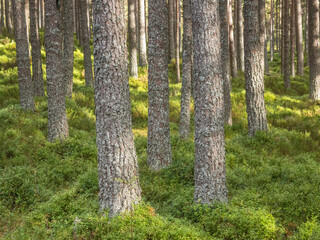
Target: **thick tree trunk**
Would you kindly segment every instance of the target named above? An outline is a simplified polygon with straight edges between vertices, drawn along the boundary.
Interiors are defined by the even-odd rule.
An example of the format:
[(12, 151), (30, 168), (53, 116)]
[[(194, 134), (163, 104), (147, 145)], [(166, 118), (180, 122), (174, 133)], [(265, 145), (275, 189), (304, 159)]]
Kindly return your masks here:
[(180, 0), (176, 0), (176, 50), (175, 54), (176, 64), (176, 73), (177, 77), (176, 81), (179, 82), (181, 82), (180, 75)]
[(73, 85), (73, 77), (74, 55), (74, 6), (73, 1), (63, 1), (63, 27), (64, 25), (63, 32), (64, 37), (63, 52), (63, 59), (64, 75), (63, 79), (65, 86), (65, 90), (66, 96), (70, 97), (71, 98), (72, 97)]
[(33, 91), (30, 67), (30, 57), (28, 41), (26, 31), (27, 31), (25, 13), (25, 0), (14, 0), (14, 25), (16, 44), (17, 67), (18, 69), (19, 91), (20, 99), (20, 105), (22, 109), (34, 111), (35, 107), (33, 96)]
[(264, 17), (262, 18), (263, 7), (264, 1), (258, 0), (244, 0), (244, 32), (245, 40), (244, 38), (245, 52), (245, 70), (246, 92), (246, 100), (248, 120), (248, 128), (250, 136), (254, 136), (258, 130), (265, 131), (268, 129), (266, 111), (264, 97), (264, 32), (261, 31), (262, 26), (261, 21), (263, 21)]
[[(228, 32), (229, 27), (228, 20), (228, 4), (229, 0), (219, 0), (220, 23), (221, 55), (221, 62), (223, 82), (224, 92), (224, 120), (227, 125), (232, 125), (231, 90), (230, 68), (229, 53), (229, 42), (228, 40), (229, 36)], [(241, 34), (238, 34), (239, 41), (241, 41)], [(238, 50), (240, 55), (241, 50), (240, 52), (241, 46)], [(243, 40), (243, 32), (242, 33), (242, 42)], [(239, 30), (239, 25), (238, 28)], [(243, 30), (243, 26), (242, 29)]]
[(129, 70), (130, 76), (135, 77), (133, 78), (138, 78), (138, 72), (137, 53), (137, 30), (136, 26), (135, 9), (135, 0), (128, 0), (128, 29), (129, 35), (128, 33), (129, 41), (129, 55), (130, 65)]
[(274, 0), (271, 0), (270, 2), (271, 6), (270, 15), (270, 60), (272, 63), (274, 56)]
[(80, 1), (81, 11), (81, 22), (82, 30), (81, 28), (82, 36), (83, 49), (84, 57), (85, 79), (86, 85), (91, 87), (94, 86), (92, 70), (91, 50), (90, 49), (90, 40), (89, 31), (87, 23), (88, 22), (87, 15), (87, 8), (88, 8), (87, 4), (87, 0), (82, 0)]
[(12, 31), (11, 15), (11, 9), (9, 5), (9, 0), (5, 0), (5, 8), (6, 22), (6, 26), (9, 34), (10, 33), (11, 35)]
[(146, 39), (146, 33), (145, 29), (146, 25), (145, 11), (145, 4), (144, 0), (138, 0), (139, 12), (138, 17), (139, 15), (139, 38), (140, 36), (139, 43), (139, 64), (141, 67), (145, 67), (147, 64), (147, 58)]
[(182, 77), (181, 100), (180, 125), (179, 131), (181, 139), (188, 139), (190, 131), (190, 112), (191, 90), (192, 77), (193, 59), (193, 47), (192, 24), (191, 0), (183, 0), (183, 26), (184, 30), (183, 35), (183, 45), (182, 68)]
[(243, 26), (243, 7), (242, 0), (236, 0), (237, 2), (237, 19), (238, 17), (237, 24), (237, 39), (238, 64), (238, 69), (242, 71), (244, 71), (244, 45)]
[(232, 77), (236, 77), (238, 76), (237, 65), (237, 59), (235, 49), (234, 37), (232, 13), (232, 1), (234, 0), (229, 0), (228, 10), (229, 22), (229, 47), (230, 61), (231, 75)]
[(168, 66), (167, 62), (168, 58), (168, 12), (166, 0), (149, 0), (148, 13), (149, 19), (148, 28), (149, 38), (148, 45), (148, 58), (149, 66), (148, 70), (149, 82), (148, 88), (149, 98), (148, 125), (148, 164), (153, 170), (158, 170), (167, 166), (171, 163), (170, 127), (169, 124), (169, 93), (168, 70)]
[(309, 95), (311, 100), (320, 100), (320, 64), (319, 31), (319, 0), (309, 0), (309, 27), (309, 68), (310, 66), (309, 75)]
[(289, 4), (289, 0), (283, 0), (284, 2), (284, 11), (283, 38), (284, 49), (283, 54), (284, 54), (283, 59), (284, 81), (284, 85), (285, 89), (289, 89), (291, 88), (290, 73), (290, 42), (289, 27), (290, 21), (289, 8), (290, 10)]
[(302, 19), (301, 0), (295, 0), (295, 10), (296, 18), (295, 16), (296, 22), (295, 21), (296, 27), (296, 38), (297, 58), (297, 73), (300, 77), (301, 76), (304, 74), (304, 63), (303, 44), (303, 38)]
[(295, 24), (295, 17), (296, 19), (295, 12), (295, 0), (292, 0), (291, 5), (291, 18), (290, 16), (291, 21), (290, 26), (290, 38), (291, 38), (290, 42), (291, 46), (290, 48), (290, 52), (291, 60), (290, 58), (291, 64), (291, 76), (294, 77), (295, 77), (295, 49), (296, 41)]
[(45, 0), (45, 36), (47, 79), (48, 110), (48, 140), (50, 141), (61, 140), (67, 138), (69, 133), (66, 111), (64, 86), (63, 79), (63, 63), (62, 44), (63, 40), (62, 31), (62, 19), (60, 11), (57, 7), (56, 0)]
[(32, 75), (34, 97), (35, 96), (43, 96), (45, 95), (44, 90), (44, 84), (42, 67), (41, 54), (41, 46), (39, 32), (39, 28), (37, 1), (35, 0), (30, 0), (29, 2), (30, 20), (30, 41), (31, 45), (32, 65), (32, 69), (33, 77)]
[(139, 202), (141, 198), (141, 191), (139, 183), (137, 158), (133, 138), (129, 86), (128, 80), (127, 51), (126, 41), (127, 29), (124, 17), (124, 0), (109, 1), (99, 0), (93, 1), (93, 25), (94, 47), (95, 91), (96, 113), (96, 121), (98, 156), (99, 184), (100, 191), (99, 196), (101, 209), (109, 209), (109, 217), (112, 217), (124, 211), (132, 209), (134, 204)]
[(168, 7), (169, 15), (168, 13), (169, 27), (169, 60), (171, 60), (175, 58), (175, 30), (174, 32), (175, 26), (175, 1), (177, 0), (168, 0)]
[(224, 120), (224, 101), (223, 78), (221, 64), (220, 24), (219, 9), (219, 1), (214, 1), (192, 0), (192, 7), (193, 28), (194, 50), (194, 84), (195, 106), (195, 170), (194, 174), (195, 184), (195, 189), (194, 198), (196, 202), (200, 201), (203, 204), (210, 204), (216, 201), (227, 202), (227, 191), (226, 180), (225, 157)]

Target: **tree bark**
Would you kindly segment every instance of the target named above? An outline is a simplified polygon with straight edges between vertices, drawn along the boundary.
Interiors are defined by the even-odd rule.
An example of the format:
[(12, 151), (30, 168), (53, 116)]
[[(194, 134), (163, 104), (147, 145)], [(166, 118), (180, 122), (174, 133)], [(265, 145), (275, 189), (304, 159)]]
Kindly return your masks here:
[(176, 81), (179, 82), (181, 82), (180, 75), (180, 0), (176, 0), (176, 50), (175, 54), (176, 64), (176, 73), (177, 77)]
[(4, 14), (5, 14), (4, 7), (4, 2), (3, 1), (5, 0), (1, 0), (1, 15), (0, 24), (2, 28), (5, 27)]
[(297, 60), (297, 73), (300, 77), (301, 76), (304, 74), (304, 63), (303, 44), (303, 38), (302, 19), (301, 0), (295, 0), (295, 5), (296, 23), (295, 21), (296, 27), (296, 36)]
[(147, 66), (147, 58), (146, 39), (146, 33), (145, 29), (146, 25), (145, 8), (145, 4), (144, 0), (138, 0), (139, 12), (139, 38), (140, 36), (139, 43), (139, 64), (142, 68), (143, 67)]
[(295, 12), (295, 0), (292, 0), (291, 5), (291, 14), (290, 21), (291, 19), (290, 28), (290, 36), (291, 40), (290, 41), (291, 47), (290, 52), (291, 60), (291, 76), (294, 77), (295, 77), (295, 49), (296, 41), (295, 24), (295, 17), (296, 19)]
[(170, 61), (175, 58), (175, 30), (174, 32), (175, 26), (175, 17), (174, 19), (175, 14), (175, 10), (174, 5), (175, 7), (175, 1), (177, 0), (168, 0), (168, 7), (169, 15), (168, 13), (169, 27), (169, 59)]
[[(63, 62), (64, 72), (63, 70), (64, 75), (63, 79), (65, 87), (64, 87), (66, 95), (67, 96), (71, 98), (72, 97), (73, 85), (73, 77), (74, 55), (74, 6), (73, 1), (63, 1), (63, 33), (64, 37), (63, 52)], [(91, 51), (90, 54), (91, 56)]]
[(128, 0), (128, 16), (129, 44), (129, 55), (130, 65), (129, 70), (130, 76), (135, 77), (133, 78), (138, 78), (138, 72), (137, 53), (137, 31), (136, 27), (135, 8), (135, 0)]
[(244, 32), (245, 40), (244, 38), (245, 54), (245, 70), (246, 92), (246, 100), (248, 120), (248, 130), (250, 136), (254, 136), (258, 130), (265, 131), (268, 129), (267, 124), (267, 120), (264, 96), (264, 32), (261, 31), (262, 26), (261, 21), (263, 21), (262, 14), (264, 1), (258, 0), (244, 0)]
[(171, 162), (170, 128), (169, 121), (169, 93), (168, 70), (168, 66), (167, 62), (168, 58), (168, 12), (166, 0), (149, 0), (148, 11), (149, 20), (148, 23), (148, 35), (148, 58), (149, 66), (148, 70), (149, 82), (148, 88), (149, 100), (148, 123), (148, 164), (152, 169), (157, 170), (168, 166)]
[(238, 69), (242, 71), (244, 71), (244, 45), (243, 26), (243, 7), (242, 0), (236, 0), (237, 2), (237, 15), (238, 19), (237, 24), (237, 39), (238, 39), (237, 43), (238, 47), (237, 46), (238, 58)]
[(184, 27), (183, 36), (183, 45), (182, 68), (182, 77), (181, 100), (180, 125), (179, 131), (181, 139), (188, 139), (190, 131), (190, 112), (191, 90), (192, 77), (193, 59), (193, 49), (192, 26), (192, 19), (191, 4), (191, 0), (183, 0), (183, 29)]
[(128, 77), (127, 50), (126, 43), (127, 29), (124, 17), (124, 0), (109, 1), (99, 0), (93, 1), (93, 25), (94, 47), (95, 91), (96, 113), (96, 121), (98, 156), (99, 184), (100, 191), (99, 196), (101, 209), (109, 209), (109, 217), (112, 217), (124, 211), (132, 209), (134, 204), (139, 202), (141, 198), (141, 191), (139, 182), (137, 158), (133, 138)]
[(32, 65), (32, 70), (33, 76), (32, 74), (33, 88), (34, 96), (45, 96), (44, 89), (44, 84), (42, 67), (41, 54), (41, 46), (39, 32), (39, 27), (37, 1), (35, 0), (31, 0), (29, 1), (30, 23), (30, 41), (31, 45)]
[(214, 1), (192, 0), (192, 10), (194, 49), (194, 84), (195, 106), (195, 170), (194, 174), (195, 184), (195, 190), (194, 197), (195, 201), (205, 204), (210, 204), (216, 201), (227, 202), (227, 191), (226, 180), (225, 157), (224, 120), (224, 101), (223, 78), (221, 64), (220, 24), (219, 9), (219, 1)]
[(283, 38), (284, 50), (283, 54), (284, 54), (283, 58), (284, 62), (283, 61), (284, 75), (284, 85), (285, 89), (289, 89), (291, 88), (290, 73), (290, 46), (289, 25), (290, 21), (289, 8), (290, 10), (289, 4), (289, 0), (284, 0), (284, 20), (283, 29), (284, 27), (283, 34)]
[(66, 111), (65, 98), (63, 79), (63, 69), (62, 62), (63, 64), (62, 44), (63, 40), (62, 31), (62, 19), (60, 11), (57, 7), (56, 0), (45, 0), (45, 37), (46, 57), (47, 79), (48, 110), (48, 141), (62, 140), (68, 137), (69, 133)]
[(81, 15), (81, 27), (83, 48), (84, 58), (85, 78), (86, 86), (90, 86), (90, 87), (94, 86), (92, 70), (91, 50), (90, 47), (90, 39), (88, 25), (87, 13), (88, 11), (87, 0), (82, 0), (80, 1)]
[(18, 69), (19, 91), (20, 99), (20, 105), (22, 109), (34, 111), (35, 107), (33, 96), (33, 92), (31, 75), (30, 66), (30, 57), (28, 41), (26, 31), (27, 31), (25, 13), (25, 0), (14, 0), (14, 25), (16, 44), (17, 67)]
[(229, 47), (230, 61), (231, 75), (232, 77), (236, 77), (238, 76), (237, 67), (237, 61), (235, 49), (234, 37), (232, 13), (232, 1), (234, 0), (229, 0), (228, 10), (229, 22)]
[(11, 13), (12, 15), (11, 10), (11, 9), (9, 5), (9, 0), (5, 0), (5, 7), (6, 23), (7, 29), (9, 34), (13, 33), (12, 32)]
[(270, 15), (270, 61), (272, 62), (274, 58), (274, 44), (275, 46), (274, 41), (274, 0), (271, 0), (270, 2), (271, 6)]
[(309, 29), (309, 68), (310, 66), (309, 75), (309, 96), (311, 100), (320, 100), (320, 54), (319, 49), (320, 51), (319, 44), (319, 0), (309, 0), (309, 21), (308, 25)]

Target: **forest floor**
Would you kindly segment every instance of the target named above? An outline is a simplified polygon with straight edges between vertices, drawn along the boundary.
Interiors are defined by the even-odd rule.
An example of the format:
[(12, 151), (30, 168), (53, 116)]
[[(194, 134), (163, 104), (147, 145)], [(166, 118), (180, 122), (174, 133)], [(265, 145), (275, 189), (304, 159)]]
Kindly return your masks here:
[[(98, 191), (97, 156), (95, 135), (94, 92), (92, 88), (85, 87), (82, 52), (78, 47), (75, 52), (74, 90), (72, 99), (67, 99), (67, 112), (71, 137), (64, 142), (47, 143), (47, 106), (46, 97), (36, 99), (36, 113), (25, 112), (19, 109), (19, 94), (15, 53), (15, 44), (12, 40), (1, 38), (0, 43), (0, 238), (9, 239), (185, 239), (320, 239), (320, 104), (308, 101), (308, 68), (306, 67), (304, 76), (292, 78), (292, 90), (283, 91), (283, 78), (280, 74), (280, 61), (277, 57), (270, 65), (270, 76), (265, 77), (265, 98), (268, 115), (269, 133), (259, 132), (255, 138), (247, 137), (247, 127), (244, 82), (243, 74), (232, 81), (233, 126), (226, 126), (226, 157), (228, 196), (229, 200), (228, 204), (215, 204), (209, 207), (203, 207), (193, 202), (194, 184), (193, 180), (194, 150), (193, 135), (186, 141), (180, 140), (178, 132), (179, 124), (180, 92), (181, 83), (175, 83), (174, 64), (170, 65), (170, 120), (173, 163), (170, 167), (159, 172), (151, 172), (147, 166), (147, 116), (148, 112), (147, 73), (146, 69), (139, 69), (139, 79), (130, 79), (134, 135), (139, 162), (140, 181), (142, 189), (143, 203), (133, 211), (110, 220), (105, 212), (99, 212)], [(44, 48), (41, 55), (45, 61)]]

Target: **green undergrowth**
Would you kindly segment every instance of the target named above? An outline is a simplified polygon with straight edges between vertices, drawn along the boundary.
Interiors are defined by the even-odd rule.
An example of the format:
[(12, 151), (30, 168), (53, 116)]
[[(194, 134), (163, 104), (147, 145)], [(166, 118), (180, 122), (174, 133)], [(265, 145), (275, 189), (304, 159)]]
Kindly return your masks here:
[[(259, 132), (255, 138), (247, 137), (247, 127), (244, 82), (243, 73), (233, 80), (232, 104), (233, 108), (233, 125), (225, 127), (226, 137), (226, 149), (228, 196), (229, 200), (228, 204), (217, 203), (211, 206), (202, 206), (193, 202), (194, 145), (193, 140), (193, 126), (191, 136), (187, 141), (180, 140), (178, 133), (179, 126), (180, 96), (181, 83), (175, 83), (174, 61), (170, 65), (170, 118), (172, 153), (173, 161), (169, 167), (159, 172), (152, 172), (147, 166), (147, 133), (148, 101), (147, 68), (139, 69), (139, 79), (130, 79), (134, 136), (139, 163), (143, 202), (132, 210), (111, 220), (108, 217), (108, 212), (99, 212), (98, 191), (97, 154), (95, 139), (94, 91), (86, 87), (84, 81), (83, 57), (80, 47), (75, 50), (74, 89), (72, 98), (66, 101), (68, 118), (70, 129), (70, 138), (65, 141), (52, 143), (47, 142), (47, 110), (46, 97), (36, 99), (36, 113), (24, 112), (19, 108), (19, 94), (16, 63), (14, 51), (16, 46), (9, 37), (0, 41), (0, 209), (0, 238), (9, 239), (269, 239), (320, 239), (320, 169), (319, 165), (320, 153), (319, 149), (320, 131), (320, 104), (308, 100), (308, 67), (305, 76), (292, 78), (292, 89), (288, 91), (283, 90), (283, 79), (279, 72), (279, 57), (270, 66), (270, 75), (265, 78), (266, 91), (265, 96), (268, 115), (269, 133)], [(45, 60), (44, 49), (42, 55)]]

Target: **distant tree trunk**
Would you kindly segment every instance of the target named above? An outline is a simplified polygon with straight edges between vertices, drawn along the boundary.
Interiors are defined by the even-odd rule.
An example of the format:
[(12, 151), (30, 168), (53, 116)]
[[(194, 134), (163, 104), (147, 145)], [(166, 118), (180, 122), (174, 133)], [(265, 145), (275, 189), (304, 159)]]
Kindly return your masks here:
[(266, 111), (264, 97), (264, 33), (261, 28), (262, 28), (261, 20), (263, 22), (264, 16), (262, 19), (263, 6), (265, 2), (260, 0), (244, 0), (244, 28), (245, 62), (245, 69), (246, 91), (246, 103), (247, 107), (249, 135), (254, 136), (258, 130), (265, 131), (268, 129)]
[(195, 186), (194, 198), (196, 202), (200, 202), (203, 204), (210, 204), (216, 201), (227, 202), (227, 191), (226, 180), (225, 157), (224, 120), (224, 115), (223, 78), (221, 64), (221, 56), (219, 6), (218, 1), (214, 1), (192, 0), (192, 7), (193, 32), (194, 46), (194, 77), (195, 113), (195, 168), (194, 172)]
[(279, 55), (280, 51), (280, 23), (280, 0), (276, 0), (276, 46), (277, 52)]
[(129, 40), (129, 54), (130, 66), (129, 70), (130, 76), (135, 77), (133, 78), (138, 78), (138, 72), (137, 53), (137, 38), (135, 12), (135, 0), (128, 0), (128, 22), (129, 36), (128, 34)]
[(188, 139), (190, 131), (190, 111), (191, 89), (192, 78), (193, 58), (193, 49), (192, 26), (192, 19), (191, 4), (191, 0), (183, 0), (183, 30), (184, 28), (183, 37), (183, 45), (182, 68), (182, 77), (181, 100), (180, 125), (179, 131), (181, 139)]
[(319, 0), (309, 0), (309, 21), (308, 25), (309, 29), (309, 68), (310, 66), (309, 75), (309, 92), (311, 100), (320, 100), (320, 54), (319, 49), (320, 51), (319, 44)]
[(270, 60), (272, 63), (274, 56), (274, 0), (271, 0), (270, 5), (271, 3), (270, 18)]
[(1, 27), (5, 27), (4, 14), (5, 13), (4, 8), (4, 2), (3, 1), (5, 0), (1, 0), (1, 16), (0, 23)]
[(96, 121), (98, 156), (99, 188), (100, 208), (109, 210), (109, 217), (112, 217), (124, 211), (132, 209), (134, 204), (139, 202), (141, 198), (141, 190), (139, 182), (137, 158), (133, 137), (128, 76), (126, 37), (127, 31), (124, 16), (124, 0), (109, 1), (101, 0), (95, 0), (93, 3), (93, 23), (95, 83)]
[(40, 0), (41, 14), (41, 23), (42, 21), (41, 25), (43, 29), (45, 26), (45, 16), (44, 1), (42, 0)]
[(5, 10), (6, 20), (6, 24), (8, 32), (9, 33), (11, 34), (12, 32), (11, 14), (11, 9), (9, 5), (9, 0), (5, 0)]
[(175, 54), (176, 63), (177, 81), (177, 82), (181, 82), (180, 75), (180, 0), (176, 0), (176, 56)]
[(50, 141), (61, 140), (67, 138), (69, 134), (65, 101), (65, 94), (63, 80), (63, 63), (62, 44), (63, 40), (62, 31), (62, 19), (60, 11), (57, 7), (56, 0), (45, 0), (45, 37), (46, 57), (47, 79), (48, 110), (48, 140)]
[(27, 34), (29, 46), (30, 44), (30, 27), (29, 29), (30, 24), (30, 20), (29, 5), (29, 0), (24, 0), (25, 2), (25, 9), (26, 7), (25, 11), (26, 15), (25, 13), (26, 18), (27, 28)]
[(232, 1), (234, 0), (229, 0), (228, 12), (229, 20), (229, 47), (230, 61), (231, 75), (232, 77), (236, 77), (238, 76), (237, 67), (237, 60), (235, 51), (234, 34), (233, 28), (232, 9)]
[(64, 72), (63, 70), (64, 75), (63, 79), (65, 86), (65, 90), (66, 96), (70, 97), (71, 98), (72, 97), (73, 85), (73, 77), (74, 55), (74, 6), (73, 1), (63, 1), (63, 34), (64, 38), (63, 51), (63, 64)]
[(33, 91), (30, 67), (30, 57), (28, 41), (26, 32), (27, 30), (26, 24), (25, 9), (25, 0), (14, 0), (14, 25), (16, 45), (17, 66), (18, 70), (19, 89), (20, 101), (20, 105), (22, 109), (34, 111), (35, 107), (33, 96)]
[(148, 89), (149, 99), (148, 122), (148, 164), (152, 169), (157, 170), (168, 166), (171, 162), (170, 128), (169, 123), (169, 93), (168, 70), (168, 66), (167, 62), (168, 56), (168, 12), (166, 0), (149, 0), (148, 11), (149, 20), (148, 22), (149, 32), (148, 51), (148, 59), (149, 65), (148, 70), (149, 82)]
[(237, 2), (237, 19), (238, 17), (237, 26), (237, 36), (238, 42), (237, 40), (238, 63), (238, 69), (242, 71), (244, 71), (244, 45), (243, 26), (243, 5), (242, 0), (236, 0)]
[(139, 43), (139, 64), (141, 67), (145, 67), (147, 64), (147, 58), (146, 39), (146, 33), (145, 29), (146, 25), (145, 11), (145, 4), (144, 0), (138, 0), (139, 12), (138, 17), (139, 15), (139, 38), (140, 36)]
[(81, 22), (82, 30), (81, 28), (82, 36), (83, 49), (84, 57), (85, 79), (86, 85), (91, 87), (94, 86), (93, 80), (92, 67), (91, 53), (90, 46), (90, 41), (89, 30), (87, 26), (88, 19), (87, 18), (87, 0), (82, 0), (80, 1), (81, 9)]
[(295, 17), (296, 19), (295, 12), (295, 0), (292, 0), (291, 5), (291, 15), (290, 32), (291, 42), (290, 40), (291, 45), (291, 49), (290, 53), (291, 55), (291, 73), (292, 77), (295, 77), (295, 49), (296, 41), (295, 24)]
[(295, 0), (295, 7), (296, 13), (295, 11), (296, 17), (296, 36), (297, 60), (297, 73), (300, 77), (301, 76), (304, 74), (304, 63), (303, 44), (303, 38), (302, 19), (301, 0)]
[(175, 1), (177, 0), (168, 0), (168, 9), (169, 13), (168, 17), (169, 21), (169, 60), (173, 60), (171, 59), (175, 58), (175, 30), (174, 32), (175, 26), (175, 17), (174, 19), (175, 14), (175, 10), (174, 5), (175, 7)]
[[(236, 60), (238, 60), (238, 9), (237, 4), (238, 6), (238, 0), (232, 0), (234, 1), (233, 4), (233, 20), (234, 30), (235, 52), (236, 56)], [(237, 67), (240, 67), (239, 66), (238, 61), (237, 63)], [(236, 69), (239, 70), (238, 68)]]
[(289, 27), (290, 21), (289, 8), (290, 10), (289, 4), (289, 0), (284, 0), (284, 11), (283, 38), (284, 50), (283, 54), (284, 54), (283, 58), (284, 62), (283, 61), (284, 75), (284, 85), (285, 89), (289, 89), (291, 88), (290, 73), (290, 38), (289, 33), (290, 29)]
[(39, 28), (37, 1), (35, 0), (31, 0), (29, 1), (30, 23), (30, 39), (31, 45), (32, 65), (32, 69), (33, 77), (32, 75), (34, 97), (35, 96), (43, 96), (45, 95), (44, 90), (44, 84), (42, 68), (41, 55), (41, 46), (39, 32)]
[(308, 60), (309, 52), (309, 46), (308, 48), (309, 40), (309, 23), (308, 25), (309, 21), (309, 10), (308, 6), (309, 4), (309, 0), (306, 0), (305, 9), (305, 55), (307, 59), (306, 60), (307, 66), (309, 66), (309, 58)]
[(266, 75), (269, 75), (269, 70), (268, 57), (268, 53), (267, 48), (268, 44), (267, 31), (267, 27), (265, 27), (264, 38), (264, 71)]
[[(223, 80), (224, 96), (224, 120), (227, 125), (232, 125), (232, 114), (231, 93), (231, 82), (230, 77), (229, 44), (228, 37), (229, 39), (228, 28), (229, 30), (228, 17), (228, 12), (229, 0), (219, 0), (220, 23), (221, 58), (222, 76)], [(241, 34), (238, 34), (238, 44), (241, 40)], [(241, 54), (241, 47), (238, 47), (239, 54)], [(243, 31), (242, 32), (242, 44), (243, 42)], [(240, 4), (240, 2), (237, 3)], [(240, 14), (237, 15), (240, 16)], [(242, 19), (242, 13), (241, 16)], [(239, 31), (239, 25), (238, 28)], [(242, 29), (243, 30), (243, 26)]]

